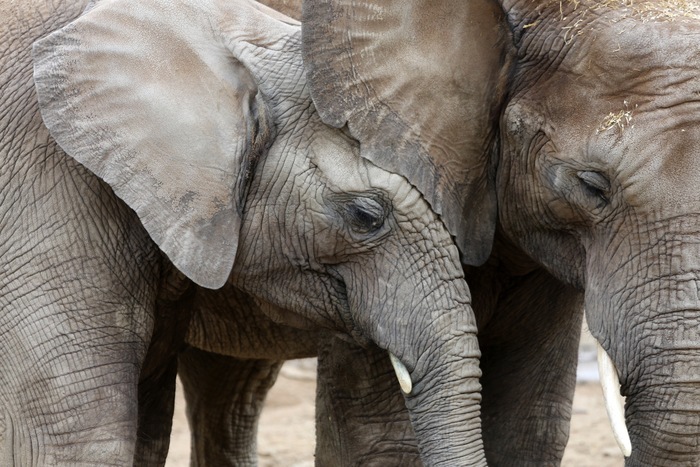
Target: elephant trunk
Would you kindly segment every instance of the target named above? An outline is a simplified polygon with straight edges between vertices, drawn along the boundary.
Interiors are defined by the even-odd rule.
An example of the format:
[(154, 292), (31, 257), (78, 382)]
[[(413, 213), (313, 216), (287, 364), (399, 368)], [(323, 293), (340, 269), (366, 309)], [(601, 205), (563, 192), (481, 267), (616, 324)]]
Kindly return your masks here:
[[(423, 464), (431, 466), (473, 466), (486, 465), (481, 429), (480, 358), (476, 319), (471, 306), (471, 296), (460, 260), (459, 252), (447, 230), (415, 190), (399, 195), (401, 203), (397, 203), (396, 212), (412, 213), (409, 219), (395, 214), (397, 223), (419, 227), (421, 235), (396, 234), (384, 243), (381, 254), (368, 259), (372, 264), (358, 262), (344, 263), (336, 267), (346, 286), (348, 303), (349, 327), (358, 341), (369, 341), (387, 352), (387, 359), (391, 359), (402, 388)], [(372, 275), (366, 272), (373, 269), (387, 273)]]
[[(629, 428), (632, 441), (634, 448), (630, 457), (626, 459), (626, 466), (676, 465), (683, 466), (695, 466), (700, 465), (700, 457), (698, 453), (698, 440), (700, 433), (698, 426), (700, 419), (697, 413), (693, 413), (692, 404), (696, 404), (700, 393), (686, 394), (682, 391), (659, 391), (655, 394), (648, 394), (643, 397), (638, 397), (636, 402), (629, 404), (627, 410), (631, 417)], [(665, 398), (675, 399), (670, 408), (666, 406), (655, 409), (658, 413), (649, 413), (649, 407), (653, 406), (653, 402)]]
[[(700, 398), (700, 327), (698, 323), (700, 311), (694, 309), (678, 311), (671, 302), (664, 312), (657, 312), (647, 327), (639, 325), (623, 328), (628, 338), (619, 340), (625, 345), (612, 346), (612, 350), (617, 366), (601, 348), (601, 376), (608, 412), (616, 439), (626, 457), (626, 466), (669, 465), (700, 465), (700, 410), (697, 403)], [(626, 397), (624, 412), (618, 400), (620, 392)], [(616, 383), (619, 374), (622, 387)]]
[(696, 406), (700, 396), (700, 341), (696, 340), (692, 345), (675, 343), (664, 349), (654, 345), (645, 352), (645, 358), (640, 360), (638, 369), (623, 376), (622, 393), (626, 395), (626, 408), (622, 406), (617, 368), (605, 351), (599, 346), (599, 366), (605, 402), (615, 438), (626, 459), (626, 466), (669, 465), (700, 465), (700, 409)]
[[(626, 397), (623, 424), (618, 414), (615, 430), (628, 466), (657, 465), (700, 465), (700, 337), (700, 241), (697, 234), (700, 223), (700, 216), (687, 216), (673, 210), (672, 215), (656, 213), (647, 220), (645, 235), (632, 242), (627, 238), (616, 236), (589, 252), (585, 307), (589, 328), (604, 349), (602, 361), (609, 364), (607, 399), (611, 403), (618, 392)], [(625, 424), (630, 438), (625, 450)], [(620, 386), (613, 380), (618, 375)], [(609, 412), (615, 413), (615, 403)]]
[(629, 431), (632, 447), (631, 456), (627, 458), (626, 466), (671, 465), (700, 465), (700, 410), (698, 406), (700, 393), (700, 340), (695, 340), (692, 344), (679, 342), (669, 345), (666, 349), (656, 348), (655, 353), (645, 359), (638, 378), (629, 388), (623, 387), (623, 392), (627, 393), (626, 410), (627, 426)]
[[(423, 462), (431, 466), (471, 466), (486, 465), (481, 434), (480, 406), (481, 396), (479, 359), (480, 354), (476, 333), (476, 321), (470, 303), (470, 294), (459, 263), (449, 266), (434, 264), (436, 269), (413, 275), (397, 273), (396, 281), (383, 287), (396, 293), (389, 294), (384, 291), (370, 295), (376, 297), (392, 297), (388, 300), (370, 300), (352, 307), (359, 310), (370, 310), (369, 317), (359, 320), (360, 328), (380, 347), (387, 351), (402, 389)], [(426, 282), (441, 276), (438, 286), (427, 290)], [(445, 277), (447, 270), (455, 273)]]
[(413, 389), (404, 396), (424, 463), (431, 466), (486, 465), (481, 436), (480, 404), (481, 394), (479, 360), (480, 354), (476, 337), (476, 328), (471, 310), (465, 308), (433, 314), (434, 326), (425, 332), (426, 339), (433, 338), (430, 345), (434, 348), (419, 355), (410, 374)]
[[(700, 409), (697, 402), (700, 398), (700, 310), (694, 308), (680, 311), (671, 300), (664, 309), (647, 316), (646, 326), (634, 319), (614, 333), (613, 342), (607, 341), (607, 350), (599, 350), (599, 364), (606, 405), (616, 439), (626, 459), (626, 466), (671, 465), (700, 465)], [(624, 410), (619, 399), (620, 393), (626, 397)]]

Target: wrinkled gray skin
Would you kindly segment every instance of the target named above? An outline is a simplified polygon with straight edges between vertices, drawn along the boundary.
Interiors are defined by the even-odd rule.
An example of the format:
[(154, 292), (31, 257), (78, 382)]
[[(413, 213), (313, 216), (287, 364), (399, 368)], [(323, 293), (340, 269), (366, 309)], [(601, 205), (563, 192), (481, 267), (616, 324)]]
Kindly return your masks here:
[[(665, 2), (519, 1), (339, 1), (304, 3), (304, 48), (312, 96), (325, 123), (345, 127), (360, 141), (363, 155), (381, 165), (395, 164), (418, 168), (406, 174), (444, 218), (462, 252), (479, 327), (483, 392), (482, 411), (483, 440), (490, 465), (555, 465), (559, 463), (568, 437), (579, 328), (584, 307), (590, 330), (615, 363), (626, 402), (625, 415), (633, 450), (625, 465), (700, 465), (700, 309), (697, 283), (700, 278), (700, 132), (698, 122), (700, 19), (695, 4)], [(416, 160), (434, 160), (430, 178)], [(492, 247), (489, 260), (483, 264), (483, 251)]]
[[(37, 1), (0, 3), (2, 47), (2, 110), (0, 272), (3, 348), (0, 360), (0, 397), (3, 409), (2, 465), (156, 465), (162, 461), (171, 411), (176, 351), (181, 348), (191, 315), (209, 322), (216, 313), (256, 312), (253, 322), (243, 318), (233, 334), (242, 344), (229, 356), (215, 355), (216, 335), (209, 332), (205, 349), (185, 349), (180, 359), (193, 418), (197, 418), (210, 390), (235, 388), (251, 404), (229, 403), (244, 436), (250, 436), (263, 397), (279, 368), (278, 355), (303, 356), (316, 350), (303, 341), (339, 334), (354, 344), (343, 350), (330, 336), (322, 348), (350, 356), (358, 343), (379, 361), (380, 374), (387, 373), (386, 351), (393, 352), (409, 371), (414, 386), (405, 403), (426, 465), (472, 465), (483, 461), (478, 422), (478, 350), (470, 297), (453, 239), (418, 191), (399, 174), (382, 169), (360, 157), (355, 140), (321, 123), (307, 92), (299, 47), (300, 28), (248, 2), (101, 1), (74, 23), (84, 6)], [(358, 383), (347, 390), (371, 395), (373, 388)], [(241, 463), (252, 463), (249, 450), (235, 453)], [(236, 374), (217, 374), (214, 368), (237, 368)], [(229, 347), (234, 337), (222, 326)], [(193, 326), (187, 339), (198, 343)], [(297, 331), (275, 327), (275, 323), (293, 326)]]
[[(178, 372), (183, 383), (187, 400), (189, 423), (192, 434), (192, 462), (200, 465), (235, 466), (255, 463), (257, 422), (266, 392), (275, 378), (270, 376), (269, 364), (274, 361), (310, 356), (318, 357), (315, 460), (317, 465), (352, 466), (423, 465), (409, 416), (393, 370), (386, 358), (386, 353), (375, 346), (363, 346), (323, 333), (301, 335), (293, 328), (282, 326), (271, 328), (259, 311), (259, 306), (235, 288), (229, 287), (205, 296), (207, 303), (198, 305), (189, 325), (186, 342), (197, 349), (187, 350), (179, 356)], [(301, 19), (301, 0), (264, 0), (265, 4), (296, 19)], [(245, 379), (238, 377), (242, 365), (250, 376)], [(161, 424), (153, 427), (155, 432), (170, 424), (161, 419)], [(253, 342), (249, 337), (252, 333), (260, 337)], [(248, 359), (268, 359), (258, 363)], [(242, 321), (248, 325), (241, 331)]]
[(262, 3), (277, 11), (278, 11), (294, 19), (301, 20), (301, 10), (302, 0), (264, 0), (259, 3)]

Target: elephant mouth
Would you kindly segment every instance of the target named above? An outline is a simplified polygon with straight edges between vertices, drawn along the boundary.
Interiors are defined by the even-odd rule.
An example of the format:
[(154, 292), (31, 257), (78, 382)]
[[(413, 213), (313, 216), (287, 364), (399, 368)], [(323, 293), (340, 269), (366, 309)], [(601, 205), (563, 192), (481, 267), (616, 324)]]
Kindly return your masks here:
[[(341, 318), (345, 325), (348, 333), (356, 342), (362, 346), (366, 346), (371, 345), (372, 341), (365, 336), (361, 329), (357, 324), (353, 316), (348, 295), (348, 290), (342, 275), (336, 271), (330, 270), (328, 272), (332, 282), (332, 286), (340, 300), (338, 306)], [(410, 373), (402, 361), (395, 355), (391, 351), (387, 351), (391, 364), (403, 393), (409, 395), (413, 389), (413, 384)]]
[(605, 405), (615, 439), (624, 456), (629, 457), (632, 451), (631, 441), (625, 421), (624, 408), (620, 391), (620, 386), (617, 368), (610, 357), (600, 344), (596, 341), (598, 359), (598, 367)]
[[(333, 284), (337, 294), (341, 297), (339, 307), (342, 320), (346, 324), (348, 332), (357, 343), (368, 345), (371, 341), (365, 337), (353, 318), (349, 303), (347, 287), (340, 274), (331, 274)], [(391, 351), (387, 351), (388, 355), (401, 389), (404, 394), (409, 395), (412, 391), (413, 385), (409, 371), (399, 358), (394, 355)]]

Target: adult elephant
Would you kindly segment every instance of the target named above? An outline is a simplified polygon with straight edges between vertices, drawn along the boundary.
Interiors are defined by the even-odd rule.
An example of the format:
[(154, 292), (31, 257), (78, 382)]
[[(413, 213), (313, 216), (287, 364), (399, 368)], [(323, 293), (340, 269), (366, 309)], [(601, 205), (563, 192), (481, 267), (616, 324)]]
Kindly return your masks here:
[[(697, 283), (700, 278), (700, 170), (700, 148), (698, 119), (700, 10), (693, 4), (658, 1), (625, 2), (563, 1), (400, 1), (310, 0), (304, 3), (304, 55), (313, 99), (324, 122), (347, 131), (360, 142), (362, 155), (384, 169), (405, 173), (445, 221), (460, 248), (472, 291), (482, 353), (483, 439), (488, 460), (497, 465), (536, 465), (560, 462), (568, 435), (578, 334), (584, 304), (590, 329), (601, 345), (608, 408), (627, 465), (698, 465), (700, 461), (700, 318)], [(626, 404), (624, 411), (614, 404), (619, 379)]]
[(2, 139), (0, 183), (1, 214), (0, 325), (3, 334), (0, 364), (0, 396), (4, 426), (2, 464), (81, 465), (151, 464), (149, 430), (160, 417), (150, 384), (165, 378), (147, 357), (158, 350), (164, 322), (177, 330), (167, 348), (181, 344), (184, 317), (199, 297), (196, 288), (234, 288), (253, 300), (274, 322), (290, 320), (295, 326), (341, 333), (345, 338), (393, 354), (407, 397), (407, 403), (425, 464), (471, 465), (483, 458), (478, 419), (478, 350), (470, 297), (452, 238), (421, 195), (401, 174), (382, 169), (360, 157), (357, 144), (342, 131), (322, 125), (308, 94), (301, 56), (299, 26), (254, 2), (228, 1), (105, 0), (91, 3), (83, 15), (80, 3), (35, 1), (2, 3)]

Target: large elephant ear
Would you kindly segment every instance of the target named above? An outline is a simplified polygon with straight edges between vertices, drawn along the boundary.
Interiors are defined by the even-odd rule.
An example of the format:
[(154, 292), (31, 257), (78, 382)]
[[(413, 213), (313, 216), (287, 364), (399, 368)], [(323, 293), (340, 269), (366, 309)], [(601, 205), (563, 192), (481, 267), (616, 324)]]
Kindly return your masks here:
[(246, 61), (233, 49), (259, 44), (262, 51), (291, 34), (299, 34), (298, 27), (291, 27), (280, 15), (272, 19), (264, 9), (246, 1), (205, 0), (194, 2), (171, 0), (103, 0), (96, 3), (79, 19), (35, 44), (35, 80), (42, 116), (53, 137), (66, 152), (105, 181), (138, 215), (148, 233), (179, 269), (200, 285), (213, 288), (222, 286), (229, 276), (236, 252), (245, 192), (255, 161), (272, 141), (274, 126), (262, 98), (260, 79), (252, 67), (253, 59)]
[(379, 1), (335, 0), (305, 0), (303, 8), (302, 48), (313, 100), (324, 122), (335, 127), (347, 126), (352, 136), (359, 140), (362, 155), (380, 167), (402, 175), (420, 190), (457, 240), (465, 263), (475, 265), (483, 263), (490, 253), (496, 222), (496, 194), (494, 185), (493, 152), (498, 114), (504, 93), (508, 59), (508, 29), (502, 9), (493, 0), (389, 0)]

